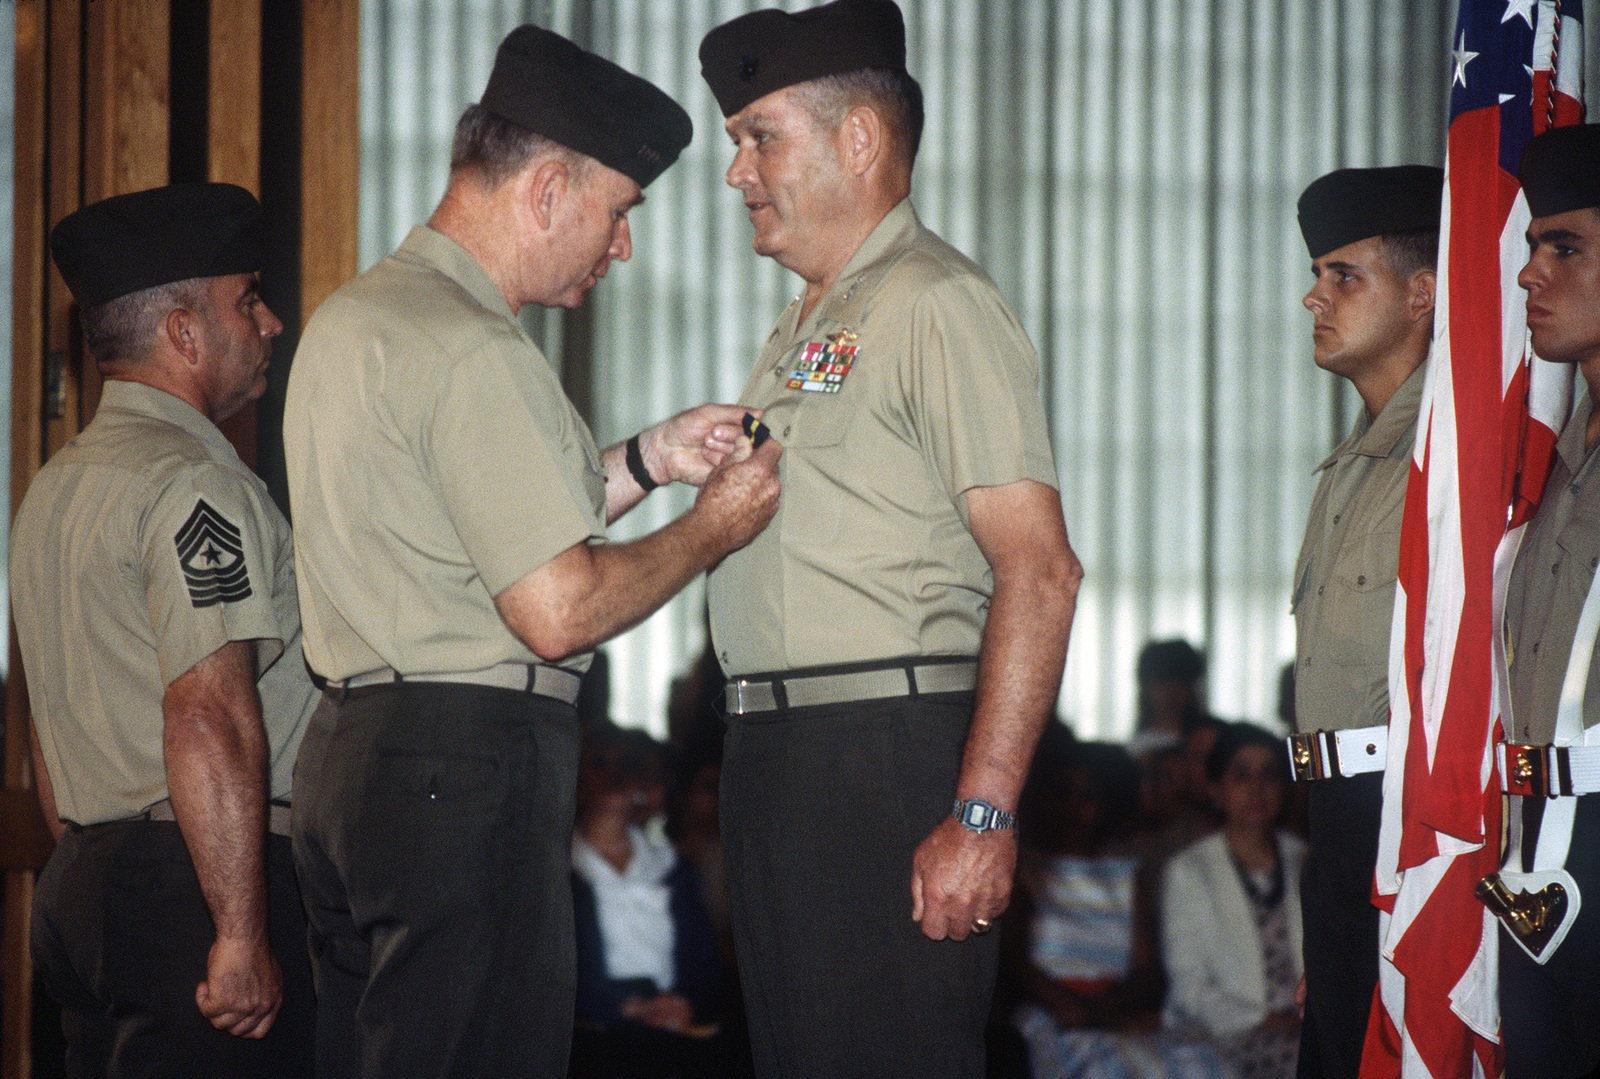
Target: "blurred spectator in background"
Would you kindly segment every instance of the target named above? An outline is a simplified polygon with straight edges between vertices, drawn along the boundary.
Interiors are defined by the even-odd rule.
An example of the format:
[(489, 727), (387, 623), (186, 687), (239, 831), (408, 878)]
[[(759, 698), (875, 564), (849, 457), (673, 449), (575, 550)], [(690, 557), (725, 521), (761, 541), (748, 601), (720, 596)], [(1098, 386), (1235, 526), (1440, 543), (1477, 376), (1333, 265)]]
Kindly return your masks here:
[[(702, 742), (682, 753), (668, 802), (667, 833), (679, 856), (692, 864), (699, 875), (716, 942), (726, 970), (732, 973), (736, 968), (732, 938), (730, 905), (723, 862), (719, 794), (721, 771), (720, 742)], [(730, 990), (737, 992), (737, 980), (730, 979)]]
[(1139, 772), (1124, 747), (1100, 743), (1079, 743), (1046, 737), (1041, 743), (1019, 813), (1021, 852), (1015, 910), (1008, 915), (1007, 956), (1023, 1000), (1014, 1018), (1026, 1041), (1036, 1079), (1202, 1079), (1234, 1075), (1208, 1043), (1183, 1041), (1158, 1030), (1163, 983), (1156, 943), (1153, 899), (1128, 844), (1138, 801)]
[(1148, 870), (1155, 875), (1168, 858), (1219, 827), (1221, 822), (1206, 775), (1206, 759), (1220, 732), (1229, 724), (1212, 716), (1202, 713), (1179, 743), (1151, 751), (1140, 759), (1140, 828), (1132, 846)]
[(726, 982), (697, 872), (691, 862), (678, 856), (656, 821), (665, 802), (665, 750), (644, 732), (600, 725), (587, 734), (579, 770), (576, 827), (573, 843), (573, 880), (578, 976), (577, 1024), (570, 1073), (576, 1079), (718, 1079), (749, 1074), (747, 1055), (721, 1030)]
[(1276, 827), (1290, 779), (1282, 740), (1260, 728), (1243, 723), (1225, 725), (1210, 752), (1206, 768), (1211, 794), (1224, 819), (1223, 829), (1173, 856), (1166, 868), (1162, 898), (1163, 955), (1169, 984), (1162, 1022), (1170, 1031), (1211, 1037), (1244, 1079), (1290, 1079), (1295, 1073), (1300, 1023), (1293, 995), (1302, 972), (1299, 879), (1306, 844)]
[(1127, 750), (1138, 761), (1156, 750), (1181, 745), (1186, 737), (1207, 715), (1201, 691), (1207, 665), (1204, 655), (1184, 639), (1152, 640), (1141, 650), (1137, 663), (1138, 700), (1135, 730)]

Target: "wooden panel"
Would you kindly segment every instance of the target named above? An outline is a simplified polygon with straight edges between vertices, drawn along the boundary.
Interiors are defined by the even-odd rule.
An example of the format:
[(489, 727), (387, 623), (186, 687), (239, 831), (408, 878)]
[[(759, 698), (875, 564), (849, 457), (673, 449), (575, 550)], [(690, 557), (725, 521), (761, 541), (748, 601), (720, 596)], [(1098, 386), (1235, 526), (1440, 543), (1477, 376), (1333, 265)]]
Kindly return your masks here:
[(303, 17), (301, 228), (301, 325), (329, 294), (355, 274), (357, 258), (357, 200), (359, 177), (359, 67), (358, 0), (304, 0)]
[[(47, 56), (49, 73), (47, 114), (48, 138), (46, 146), (48, 189), (44, 194), (48, 207), (47, 228), (83, 204), (83, 143), (82, 120), (84, 59), (82, 9), (78, 3), (49, 3), (48, 10)], [(28, 478), (49, 456), (80, 430), (83, 365), (81, 350), (74, 347), (75, 326), (71, 296), (51, 261), (47, 258), (42, 235), (30, 256), (44, 261), (44, 355), (40, 356), (43, 390), (40, 400), (44, 424), (43, 437), (28, 463)], [(13, 497), (19, 499), (24, 489), (13, 482)], [(52, 370), (44, 372), (47, 360)]]
[[(208, 19), (207, 177), (212, 181), (235, 183), (260, 195), (261, 95), (261, 0), (210, 0)], [(220, 425), (246, 465), (255, 466), (257, 457), (257, 410), (251, 405)]]
[(0, 1040), (0, 1074), (6, 1079), (29, 1079), (33, 1072), (31, 1042), (33, 974), (27, 943), (27, 929), (34, 888), (34, 874), (14, 871), (5, 874), (3, 899), (6, 925), (4, 940), (0, 944), (0, 960), (6, 972), (3, 1036)]
[[(46, 278), (43, 254), (47, 224), (44, 185), (46, 157), (47, 13), (43, 0), (19, 0), (15, 9), (14, 229), (12, 259), (13, 267), (11, 485), (13, 511), (40, 462), (44, 446), (42, 364)], [(10, 869), (4, 873), (3, 919), (0, 923), (0, 1075), (7, 1079), (24, 1079), (31, 1074), (32, 969), (26, 946), (31, 905), (32, 872)], [(11, 648), (13, 676), (8, 687), (2, 757), (4, 797), (30, 796), (31, 772), (27, 741), (27, 712), (14, 643)], [(27, 826), (0, 809), (0, 832), (8, 833)]]
[[(112, 195), (151, 188), (167, 182), (169, 157), (169, 42), (170, 6), (167, 0), (96, 0), (88, 5), (84, 166), (86, 204)], [(93, 365), (84, 363), (79, 417), (87, 424), (99, 399), (100, 379)]]
[(209, 43), (207, 119), (208, 178), (214, 181), (236, 183), (260, 194), (260, 136), (261, 0), (211, 0), (209, 10)]
[(166, 183), (168, 161), (168, 48), (170, 9), (167, 0), (97, 0), (87, 8), (88, 49), (85, 166), (85, 202)]

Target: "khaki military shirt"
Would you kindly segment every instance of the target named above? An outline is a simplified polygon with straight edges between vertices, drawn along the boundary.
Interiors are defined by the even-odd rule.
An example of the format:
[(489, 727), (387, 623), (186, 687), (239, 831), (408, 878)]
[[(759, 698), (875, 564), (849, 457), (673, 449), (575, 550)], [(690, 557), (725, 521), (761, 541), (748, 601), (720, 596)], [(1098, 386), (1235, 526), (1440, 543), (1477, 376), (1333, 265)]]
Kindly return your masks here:
[(162, 695), (169, 684), (229, 641), (253, 641), (270, 763), (271, 797), (288, 799), (295, 756), (315, 695), (302, 660), (290, 528), (260, 480), (241, 463), (229, 442), (202, 414), (176, 397), (137, 382), (108, 380), (94, 421), (47, 462), (28, 489), (12, 533), (10, 564), (13, 609), (40, 746), (61, 818), (84, 825), (130, 817), (168, 796), (163, 743)]
[(1296, 679), (1296, 725), (1302, 730), (1362, 728), (1387, 723), (1390, 627), (1393, 619), (1402, 515), (1426, 367), (1414, 371), (1374, 420), (1363, 411), (1351, 435), (1323, 462), (1295, 575), (1292, 608), (1297, 630)]
[[(1505, 635), (1511, 693), (1508, 739), (1518, 743), (1547, 744), (1554, 740), (1558, 707), (1580, 614), (1600, 560), (1600, 478), (1597, 474), (1596, 456), (1585, 448), (1585, 432), (1594, 404), (1585, 393), (1558, 440), (1557, 454), (1539, 506), (1522, 539), (1510, 579), (1505, 610)], [(1600, 673), (1593, 671), (1593, 657), (1582, 708), (1584, 727), (1600, 722)]]
[(786, 448), (779, 465), (783, 491), (776, 517), (749, 545), (725, 557), (708, 579), (712, 626), (717, 655), (729, 675), (904, 656), (978, 653), (992, 587), (992, 572), (968, 529), (964, 491), (1029, 479), (1055, 487), (1057, 480), (1041, 402), (1036, 355), (1012, 311), (980, 268), (922, 226), (908, 201), (900, 204), (877, 226), (806, 321), (798, 322), (799, 300), (789, 306), (772, 331), (740, 400), (766, 410), (765, 421)]
[[(297, 351), (287, 394), (284, 435), (308, 654), (317, 673), (336, 680), (386, 666), (407, 674), (472, 671), (507, 662), (535, 662), (538, 658), (504, 625), (492, 597), (572, 545), (604, 537), (604, 471), (591, 432), (566, 397), (553, 369), (516, 321), (499, 290), (467, 252), (438, 231), (418, 226), (397, 251), (339, 290), (314, 313)], [(588, 667), (588, 654), (565, 661), (575, 671)]]

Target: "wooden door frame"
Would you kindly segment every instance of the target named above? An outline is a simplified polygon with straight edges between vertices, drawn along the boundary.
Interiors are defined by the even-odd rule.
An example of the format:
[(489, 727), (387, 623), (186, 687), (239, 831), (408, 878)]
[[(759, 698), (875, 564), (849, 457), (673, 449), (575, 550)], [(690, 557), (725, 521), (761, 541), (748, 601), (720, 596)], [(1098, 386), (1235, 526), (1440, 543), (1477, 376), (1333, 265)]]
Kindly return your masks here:
[[(173, 128), (181, 116), (205, 114), (204, 178), (238, 183), (255, 191), (296, 233), (290, 278), (298, 324), (356, 268), (360, 0), (273, 0), (271, 18), (290, 20), (289, 56), (263, 65), (264, 0), (14, 0), (16, 25), (11, 467), (12, 515), (42, 462), (87, 423), (99, 398), (100, 380), (92, 362), (85, 362), (69, 294), (45, 251), (49, 226), (88, 201), (168, 182)], [(4, 915), (0, 933), (0, 1079), (29, 1079), (33, 1070), (31, 1040), (33, 977), (26, 944), (34, 881), (52, 846), (33, 788), (26, 682), (13, 631), (0, 758), (0, 868), (4, 881)], [(262, 96), (284, 78), (294, 80), (299, 109), (287, 137), (297, 153), (300, 168), (263, 190)], [(173, 62), (175, 19), (206, 19), (203, 102), (192, 102), (196, 86), (170, 86)], [(257, 429), (254, 409), (225, 427), (247, 462), (278, 432)]]

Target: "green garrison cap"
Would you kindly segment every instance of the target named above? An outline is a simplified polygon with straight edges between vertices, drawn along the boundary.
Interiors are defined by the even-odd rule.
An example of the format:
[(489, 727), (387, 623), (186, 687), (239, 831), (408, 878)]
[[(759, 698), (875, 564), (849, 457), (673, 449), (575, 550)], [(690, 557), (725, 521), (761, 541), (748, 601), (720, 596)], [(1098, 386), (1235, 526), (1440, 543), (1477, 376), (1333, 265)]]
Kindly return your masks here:
[(183, 183), (116, 196), (85, 206), (62, 219), (50, 233), (51, 252), (70, 291), (81, 307), (92, 307), (137, 291), (178, 281), (258, 271), (262, 263), (265, 237), (262, 208), (252, 193), (240, 186), (218, 183)]
[(1305, 189), (1298, 202), (1299, 223), (1311, 258), (1315, 259), (1348, 244), (1376, 236), (1421, 229), (1438, 230), (1443, 186), (1443, 170), (1434, 166), (1406, 165), (1393, 167), (1340, 169), (1318, 178)]
[(1585, 208), (1600, 208), (1600, 124), (1564, 126), (1552, 129), (1532, 139), (1526, 146), (1520, 163), (1519, 174), (1533, 217), (1543, 217)]
[(501, 44), (481, 105), (494, 115), (595, 159), (646, 186), (672, 164), (693, 137), (691, 118), (675, 101), (651, 83), (543, 28), (526, 24), (512, 31)]
[(891, 0), (839, 0), (792, 14), (775, 9), (758, 10), (718, 26), (705, 36), (699, 50), (703, 76), (709, 85), (724, 116), (731, 116), (761, 97), (791, 85), (834, 74), (872, 68), (905, 72), (906, 51), (904, 21), (899, 7)]

